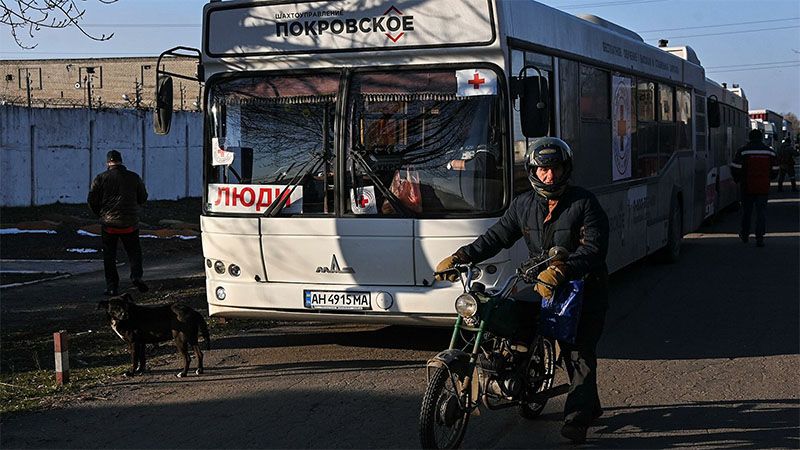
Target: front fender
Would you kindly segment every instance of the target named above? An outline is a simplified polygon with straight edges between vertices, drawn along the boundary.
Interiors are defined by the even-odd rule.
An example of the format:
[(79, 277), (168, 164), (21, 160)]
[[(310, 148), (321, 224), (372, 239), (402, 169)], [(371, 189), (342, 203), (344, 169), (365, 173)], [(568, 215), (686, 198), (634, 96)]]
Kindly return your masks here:
[(456, 349), (449, 349), (441, 352), (436, 355), (427, 362), (427, 368), (444, 368), (450, 371), (463, 375), (467, 373), (470, 357), (470, 355), (462, 350)]
[[(471, 405), (476, 405), (479, 396), (478, 373), (478, 367), (470, 368), (470, 354), (458, 349), (449, 349), (441, 352), (429, 360), (427, 363), (428, 378), (430, 378), (431, 369), (437, 369), (441, 368), (447, 370), (451, 375), (455, 374), (459, 381), (456, 383), (456, 387), (461, 394), (462, 388), (466, 388), (460, 383), (470, 374), (470, 396)], [(461, 405), (467, 409), (470, 405)]]

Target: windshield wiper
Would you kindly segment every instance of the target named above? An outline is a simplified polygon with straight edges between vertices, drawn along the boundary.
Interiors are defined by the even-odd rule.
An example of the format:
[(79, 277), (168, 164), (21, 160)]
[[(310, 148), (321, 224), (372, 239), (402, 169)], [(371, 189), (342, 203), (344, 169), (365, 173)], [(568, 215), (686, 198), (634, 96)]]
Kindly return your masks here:
[[(350, 150), (351, 160), (359, 164), (373, 183), (389, 202), (396, 212), (400, 212), (403, 217), (411, 217), (415, 216), (412, 211), (400, 202), (399, 198), (386, 188), (363, 157), (357, 147)], [(356, 198), (356, 182), (355, 167), (351, 167), (351, 171), (352, 181), (353, 197)]]
[[(299, 184), (301, 180), (308, 175), (316, 172), (316, 171), (325, 160), (325, 152), (320, 152), (318, 153), (313, 153), (311, 159), (302, 166), (302, 167), (287, 185), (276, 200), (270, 205), (264, 213), (262, 217), (273, 217), (280, 213), (285, 207), (287, 205), (292, 194)], [(310, 171), (305, 169), (311, 165)]]

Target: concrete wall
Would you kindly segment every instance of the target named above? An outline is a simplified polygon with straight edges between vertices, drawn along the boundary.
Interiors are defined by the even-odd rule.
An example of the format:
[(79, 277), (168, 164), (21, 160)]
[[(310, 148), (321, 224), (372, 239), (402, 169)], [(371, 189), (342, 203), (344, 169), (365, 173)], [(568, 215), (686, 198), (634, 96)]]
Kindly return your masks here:
[(105, 154), (110, 149), (120, 150), (126, 167), (142, 175), (152, 200), (202, 196), (202, 114), (197, 112), (174, 112), (170, 134), (163, 136), (155, 135), (152, 130), (152, 112), (132, 110), (47, 109), (0, 106), (0, 178), (2, 185), (0, 192), (0, 206), (21, 206), (85, 202), (91, 181), (96, 175), (105, 170)]

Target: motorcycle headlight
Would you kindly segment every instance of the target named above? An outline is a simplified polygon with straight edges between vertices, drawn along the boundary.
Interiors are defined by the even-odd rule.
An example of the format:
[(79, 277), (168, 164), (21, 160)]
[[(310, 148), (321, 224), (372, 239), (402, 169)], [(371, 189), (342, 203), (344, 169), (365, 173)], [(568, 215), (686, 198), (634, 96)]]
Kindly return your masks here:
[(472, 317), (477, 313), (478, 303), (477, 299), (470, 294), (465, 293), (458, 296), (456, 300), (455, 307), (456, 311), (460, 316), (464, 318), (468, 318)]

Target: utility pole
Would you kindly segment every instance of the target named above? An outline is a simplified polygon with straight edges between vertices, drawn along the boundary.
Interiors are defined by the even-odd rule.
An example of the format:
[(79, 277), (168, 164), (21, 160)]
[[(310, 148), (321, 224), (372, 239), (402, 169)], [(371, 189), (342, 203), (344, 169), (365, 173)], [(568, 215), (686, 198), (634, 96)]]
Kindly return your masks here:
[(90, 72), (86, 77), (87, 94), (88, 100), (88, 108), (92, 110), (92, 76), (93, 76)]
[(31, 85), (30, 74), (29, 70), (26, 69), (26, 86), (27, 100), (27, 104), (28, 108), (31, 108), (32, 99), (31, 98)]
[(141, 106), (142, 96), (142, 83), (136, 80), (135, 85), (135, 106), (138, 110)]
[(184, 110), (184, 103), (185, 91), (186, 89), (184, 85), (180, 81), (179, 85), (180, 95), (180, 111)]

